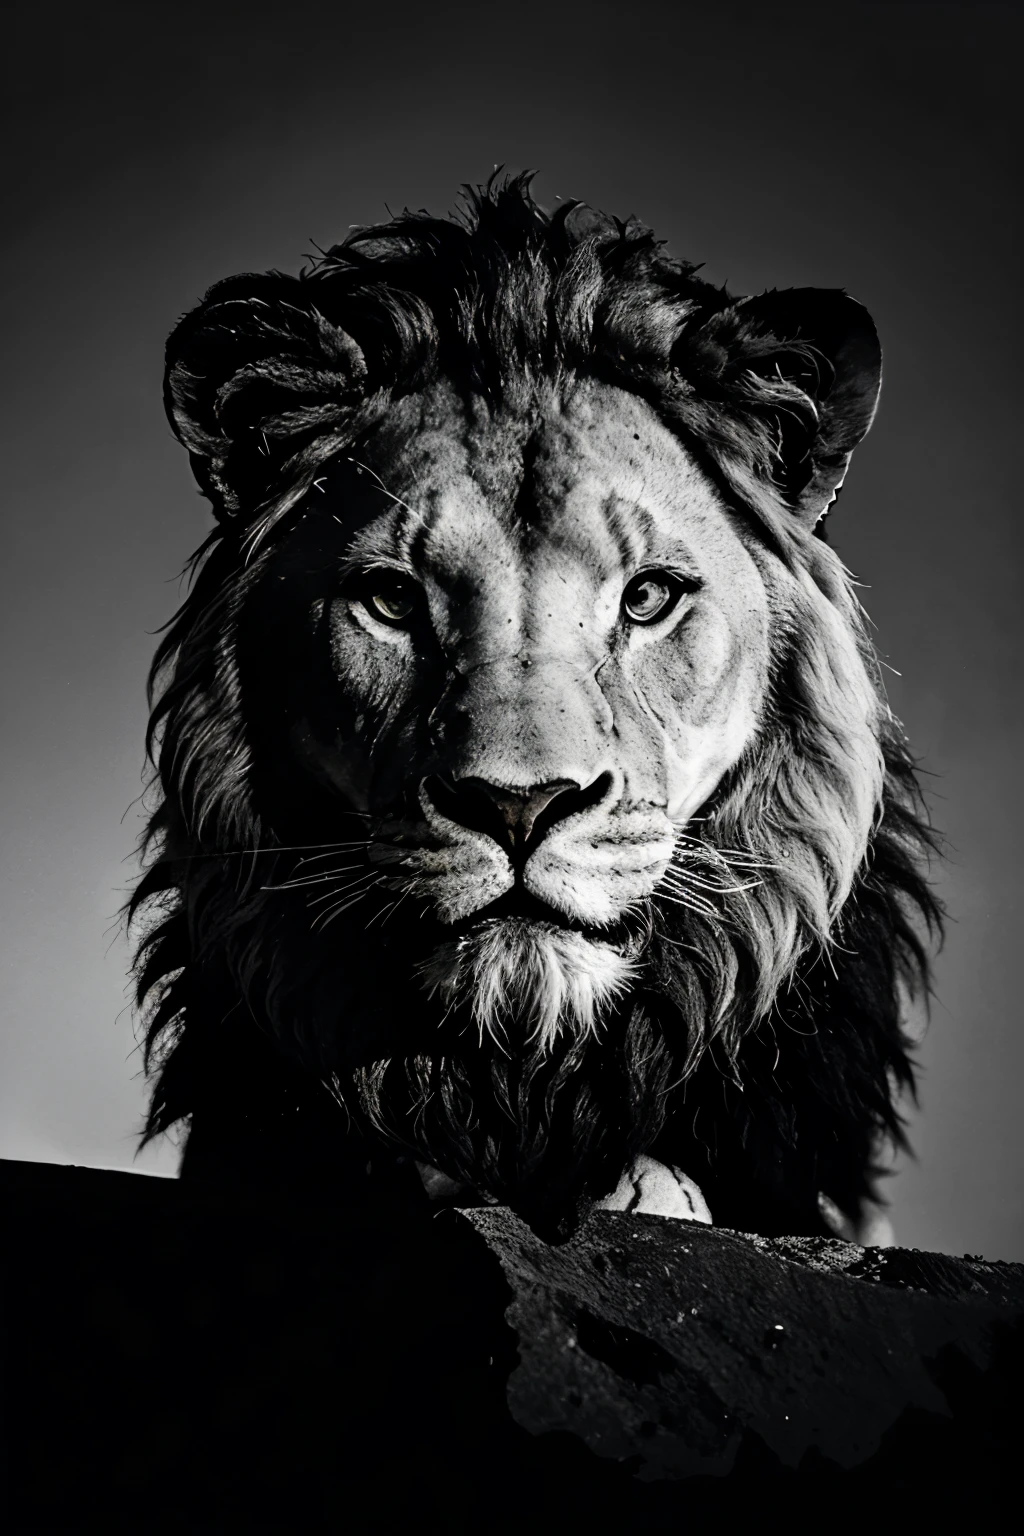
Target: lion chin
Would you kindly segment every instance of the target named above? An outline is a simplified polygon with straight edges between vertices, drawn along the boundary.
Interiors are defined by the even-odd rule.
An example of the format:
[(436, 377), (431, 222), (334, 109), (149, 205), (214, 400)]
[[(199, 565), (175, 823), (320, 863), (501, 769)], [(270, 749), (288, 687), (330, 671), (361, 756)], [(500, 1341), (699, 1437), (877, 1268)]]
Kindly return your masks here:
[(596, 1037), (613, 1004), (630, 990), (638, 974), (636, 959), (626, 950), (578, 932), (543, 922), (506, 918), (487, 920), (471, 932), (437, 948), (419, 971), (427, 996), (438, 998), (450, 1011), (461, 1006), (468, 1011), (483, 1040), (486, 1033), (500, 1046), (507, 1041), (510, 1026), (543, 1053), (567, 1030), (577, 1038)]

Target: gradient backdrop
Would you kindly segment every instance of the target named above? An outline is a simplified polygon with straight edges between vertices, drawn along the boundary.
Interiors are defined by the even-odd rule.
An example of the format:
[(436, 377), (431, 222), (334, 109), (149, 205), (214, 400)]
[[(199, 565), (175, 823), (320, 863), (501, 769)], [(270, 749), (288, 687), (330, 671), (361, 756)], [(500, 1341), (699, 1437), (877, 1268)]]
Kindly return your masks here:
[[(1020, 703), (1019, 327), (1013, 147), (1021, 37), (1012, 9), (992, 5), (635, 3), (367, 6), (305, 4), (20, 8), (6, 20), (6, 177), (4, 429), (2, 860), (2, 1156), (129, 1166), (144, 1093), (124, 986), (129, 952), (114, 920), (132, 875), (140, 783), (145, 673), (155, 631), (177, 605), (176, 575), (208, 523), (160, 407), (162, 347), (167, 331), (213, 280), (238, 270), (298, 266), (304, 253), (406, 204), (448, 210), (462, 181), (484, 179), (495, 163), (540, 167), (539, 197), (576, 196), (623, 216), (636, 212), (684, 255), (739, 292), (803, 284), (845, 286), (874, 312), (887, 353), (880, 419), (857, 459), (834, 523), (833, 542), (864, 582), (894, 705), (929, 773), (934, 814), (950, 845), (940, 885), (954, 920), (939, 964), (913, 1139), (917, 1153), (891, 1185), (898, 1240), (908, 1245), (1024, 1260), (1019, 798), (1023, 737)], [(134, 1165), (169, 1173), (174, 1150), (164, 1146)]]

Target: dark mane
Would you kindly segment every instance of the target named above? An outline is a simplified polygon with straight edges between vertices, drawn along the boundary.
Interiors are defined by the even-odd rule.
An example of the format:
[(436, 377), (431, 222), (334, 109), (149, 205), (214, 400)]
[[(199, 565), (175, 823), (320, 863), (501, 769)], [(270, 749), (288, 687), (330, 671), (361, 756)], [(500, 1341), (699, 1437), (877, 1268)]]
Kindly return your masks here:
[[(394, 1126), (406, 1102), (420, 1107), (405, 1151), (430, 1156), (449, 1174), (532, 1211), (577, 1204), (640, 1150), (686, 1169), (704, 1189), (717, 1223), (768, 1233), (822, 1231), (818, 1192), (854, 1216), (873, 1194), (881, 1144), (904, 1144), (897, 1098), (914, 1083), (902, 1018), (906, 998), (928, 989), (925, 931), (939, 929), (940, 911), (921, 870), (933, 845), (911, 761), (897, 725), (882, 715), (883, 811), (828, 942), (801, 942), (789, 979), (764, 1017), (745, 1016), (741, 1005), (712, 1028), (724, 942), (710, 921), (654, 905), (649, 968), (640, 992), (599, 1050), (566, 1041), (544, 1061), (481, 1056), (432, 1023), (434, 1047), (424, 1051), (423, 996), (411, 980), (396, 979), (384, 1020), (372, 977), (359, 972), (357, 936), (345, 965), (310, 937), (303, 907), (267, 889), (284, 885), (307, 849), (354, 836), (343, 812), (312, 793), (301, 811), (276, 799), (260, 763), (241, 658), (272, 667), (244, 628), (246, 606), (280, 540), (294, 529), (325, 471), (381, 421), (394, 400), (440, 377), (489, 402), (514, 397), (535, 377), (593, 376), (640, 394), (686, 443), (761, 544), (857, 623), (830, 551), (797, 520), (817, 467), (804, 441), (817, 419), (813, 396), (829, 363), (799, 336), (765, 335), (689, 264), (671, 260), (649, 230), (569, 202), (546, 214), (521, 177), (470, 192), (459, 219), (412, 213), (352, 234), (300, 275), (242, 275), (217, 284), (171, 334), (167, 357), (167, 411), (219, 522), (192, 562), (193, 587), (158, 649), (151, 672), (149, 750), (159, 799), (143, 840), (148, 866), (127, 911), (152, 915), (137, 952), (137, 995), (146, 1015), (146, 1069), (156, 1073), (145, 1138), (192, 1118), (188, 1159), (326, 1178), (370, 1148), (398, 1147)], [(755, 989), (768, 961), (746, 948), (725, 913), (737, 994)], [(808, 707), (797, 639), (778, 661), (780, 698), (793, 670), (791, 715)], [(413, 926), (399, 917), (378, 942), (397, 963)], [(500, 1099), (516, 1132), (501, 1146), (483, 1104)], [(353, 1045), (343, 1062), (332, 1044), (340, 1018)], [(757, 374), (761, 354), (788, 358), (787, 369)], [(852, 647), (874, 674), (874, 664), (858, 628)], [(828, 762), (821, 771), (836, 797), (841, 768)], [(719, 796), (741, 798), (736, 774)], [(792, 718), (772, 727), (799, 736)], [(781, 875), (775, 901), (791, 899)]]

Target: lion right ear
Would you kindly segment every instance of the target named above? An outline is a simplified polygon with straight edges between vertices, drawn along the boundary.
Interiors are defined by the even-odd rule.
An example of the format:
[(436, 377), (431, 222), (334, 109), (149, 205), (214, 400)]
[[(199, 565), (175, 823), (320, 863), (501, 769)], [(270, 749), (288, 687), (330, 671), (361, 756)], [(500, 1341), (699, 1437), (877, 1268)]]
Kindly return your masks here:
[(197, 482), (219, 519), (249, 518), (275, 496), (305, 491), (317, 468), (337, 445), (333, 440), (364, 401), (367, 369), (362, 351), (346, 332), (327, 320), (314, 305), (309, 287), (302, 279), (271, 272), (264, 275), (243, 274), (215, 284), (200, 305), (181, 320), (167, 342), (164, 402), (174, 433), (188, 450)]
[(673, 360), (704, 398), (748, 428), (754, 471), (772, 484), (805, 533), (813, 531), (841, 487), (852, 454), (872, 424), (881, 386), (881, 349), (874, 325), (866, 308), (841, 290), (805, 288), (768, 292), (729, 303), (691, 332), (684, 330)]

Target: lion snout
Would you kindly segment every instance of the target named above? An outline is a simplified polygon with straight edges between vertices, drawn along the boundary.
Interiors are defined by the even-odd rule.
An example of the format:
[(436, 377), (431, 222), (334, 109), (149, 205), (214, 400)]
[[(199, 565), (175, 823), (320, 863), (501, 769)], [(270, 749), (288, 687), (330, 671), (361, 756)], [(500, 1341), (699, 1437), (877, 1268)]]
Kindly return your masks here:
[(585, 786), (568, 777), (520, 786), (501, 780), (497, 782), (473, 775), (452, 780), (436, 774), (423, 781), (421, 792), (449, 822), (490, 837), (512, 858), (514, 864), (521, 867), (555, 826), (612, 798), (615, 788), (612, 774), (601, 773)]
[(652, 806), (625, 808), (619, 803), (622, 780), (607, 772), (582, 791), (576, 785), (545, 785), (535, 792), (514, 791), (498, 785), (424, 778), (419, 795), (424, 821), (415, 835), (407, 828), (396, 856), (413, 891), (430, 903), (442, 923), (456, 924), (500, 900), (518, 886), (531, 899), (575, 924), (603, 927), (618, 921), (629, 906), (653, 894), (674, 852), (673, 832), (663, 812)]

